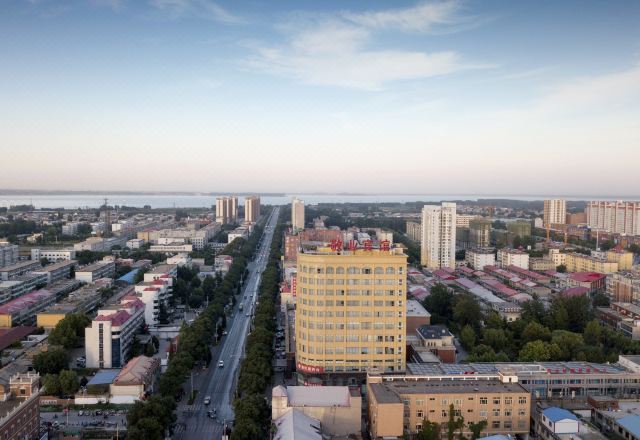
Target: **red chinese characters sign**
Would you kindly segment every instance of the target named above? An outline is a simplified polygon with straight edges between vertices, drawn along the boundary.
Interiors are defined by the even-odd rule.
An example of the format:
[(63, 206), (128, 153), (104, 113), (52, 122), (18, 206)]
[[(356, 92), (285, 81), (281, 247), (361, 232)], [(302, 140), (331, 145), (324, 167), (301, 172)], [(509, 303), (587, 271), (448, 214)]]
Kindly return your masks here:
[(296, 367), (298, 371), (305, 373), (317, 374), (321, 374), (325, 372), (323, 367), (313, 366), (308, 365), (298, 362), (297, 361)]

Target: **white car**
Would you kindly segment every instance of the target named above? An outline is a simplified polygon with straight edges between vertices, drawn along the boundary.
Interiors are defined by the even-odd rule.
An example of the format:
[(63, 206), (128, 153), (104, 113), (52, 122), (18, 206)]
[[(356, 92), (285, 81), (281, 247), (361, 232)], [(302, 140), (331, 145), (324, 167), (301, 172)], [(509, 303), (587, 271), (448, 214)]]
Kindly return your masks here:
[(211, 401), (211, 400), (210, 396), (206, 396), (204, 400), (204, 405), (209, 405)]
[(218, 366), (219, 368), (223, 368), (224, 367), (224, 363), (223, 360), (219, 360), (218, 362)]

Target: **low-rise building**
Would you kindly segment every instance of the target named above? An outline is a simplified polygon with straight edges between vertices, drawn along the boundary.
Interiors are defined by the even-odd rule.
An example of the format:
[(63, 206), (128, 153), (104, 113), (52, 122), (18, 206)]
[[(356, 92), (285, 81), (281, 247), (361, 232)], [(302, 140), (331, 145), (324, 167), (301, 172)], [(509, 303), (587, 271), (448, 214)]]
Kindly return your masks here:
[(47, 278), (47, 284), (54, 283), (63, 279), (71, 277), (71, 271), (77, 267), (77, 260), (69, 260), (63, 259), (39, 269), (35, 270), (34, 273), (41, 274), (45, 274)]
[(110, 386), (110, 403), (117, 404), (131, 404), (136, 401), (141, 400), (153, 392), (160, 374), (160, 359), (143, 356), (139, 356), (132, 359), (124, 366)]
[(522, 311), (522, 307), (517, 304), (505, 301), (505, 302), (496, 303), (492, 303), (491, 306), (500, 316), (508, 322), (512, 322), (520, 318)]
[(443, 325), (424, 325), (418, 328), (417, 333), (420, 341), (420, 345), (430, 351), (445, 363), (455, 363), (456, 359), (456, 348), (454, 342), (454, 335)]
[(608, 261), (607, 259), (595, 257), (583, 254), (574, 253), (566, 254), (566, 260), (565, 264), (568, 272), (597, 272), (606, 274), (618, 272), (619, 268), (619, 264), (616, 262)]
[(567, 285), (563, 287), (584, 287), (588, 288), (590, 294), (599, 293), (604, 293), (606, 289), (606, 283), (607, 275), (595, 272), (580, 272), (576, 273), (569, 273), (565, 281)]
[(614, 302), (608, 307), (598, 307), (595, 314), (602, 324), (606, 325), (615, 330), (617, 330), (634, 340), (640, 340), (640, 306), (631, 303), (623, 302)]
[(19, 247), (16, 245), (4, 241), (0, 243), (0, 268), (12, 265), (18, 262), (19, 258)]
[(86, 240), (82, 242), (74, 244), (74, 251), (83, 251), (87, 250), (93, 252), (104, 252), (111, 251), (115, 246), (123, 247), (126, 245), (127, 237), (111, 237), (107, 238), (103, 237), (91, 237)]
[(193, 244), (185, 244), (173, 243), (171, 244), (161, 244), (151, 245), (149, 250), (150, 252), (167, 253), (189, 253), (193, 251)]
[(102, 294), (98, 285), (88, 285), (69, 293), (67, 298), (39, 312), (36, 317), (37, 326), (47, 329), (54, 328), (60, 320), (64, 319), (65, 316), (71, 313), (84, 313), (91, 314), (98, 306), (102, 300)]
[(498, 264), (501, 268), (505, 268), (509, 266), (514, 266), (518, 267), (522, 269), (528, 269), (529, 265), (529, 254), (523, 251), (516, 249), (504, 248), (498, 250), (497, 259)]
[(31, 260), (38, 261), (43, 258), (45, 258), (52, 263), (63, 260), (74, 260), (76, 253), (74, 249), (60, 249), (38, 248), (31, 248)]
[(35, 323), (35, 315), (40, 311), (54, 304), (57, 298), (55, 293), (45, 289), (41, 289), (33, 292), (28, 293), (22, 296), (12, 300), (0, 306), (0, 328), (9, 328), (15, 325), (23, 324), (31, 324)]
[(8, 281), (4, 281), (0, 282), (0, 304), (2, 304), (19, 297), (40, 287), (44, 287), (47, 283), (47, 278), (45, 274), (29, 273), (28, 274), (17, 276)]
[(465, 260), (470, 267), (477, 270), (483, 270), (485, 266), (490, 265), (495, 265), (496, 263), (495, 250), (492, 248), (471, 248), (466, 250), (465, 256)]
[[(455, 417), (464, 417), (465, 423), (462, 429), (462, 435), (471, 435), (467, 424), (485, 420), (489, 423), (483, 433), (490, 435), (494, 434), (525, 435), (529, 433), (531, 396), (529, 392), (518, 383), (501, 381), (497, 379), (476, 379), (460, 380), (441, 378), (431, 380), (406, 376), (387, 377), (370, 375), (367, 379), (369, 427), (372, 439), (401, 439), (406, 434), (413, 435), (421, 430), (425, 419), (446, 427), (452, 405)], [(444, 428), (442, 434), (447, 434)]]
[(135, 249), (139, 249), (144, 246), (146, 240), (142, 239), (131, 239), (126, 242), (126, 246), (127, 248), (135, 250)]
[(358, 389), (353, 390), (346, 386), (327, 386), (319, 387), (293, 386), (285, 387), (280, 385), (273, 388), (271, 405), (272, 409), (272, 420), (276, 421), (285, 414), (291, 411), (297, 411), (320, 422), (323, 433), (334, 436), (347, 436), (351, 434), (359, 434), (361, 429), (362, 399)]
[(42, 266), (39, 261), (22, 261), (24, 262), (19, 262), (0, 268), (0, 280), (7, 281), (41, 268)]
[(431, 315), (422, 305), (419, 301), (413, 300), (407, 300), (406, 325), (406, 330), (407, 334), (415, 334), (421, 326), (427, 325), (427, 326), (431, 324)]
[(100, 261), (100, 262), (77, 269), (75, 273), (75, 279), (87, 283), (92, 283), (101, 278), (113, 278), (115, 275), (115, 262), (111, 261)]

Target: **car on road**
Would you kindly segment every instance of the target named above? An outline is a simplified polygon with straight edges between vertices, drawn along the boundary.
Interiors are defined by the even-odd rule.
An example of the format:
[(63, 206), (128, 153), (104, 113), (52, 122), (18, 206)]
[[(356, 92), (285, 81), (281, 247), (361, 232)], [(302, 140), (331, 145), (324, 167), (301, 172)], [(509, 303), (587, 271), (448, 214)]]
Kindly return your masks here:
[(207, 411), (207, 416), (212, 419), (216, 417), (217, 411), (218, 410), (214, 409), (212, 410)]
[(246, 315), (244, 316), (249, 317), (250, 315), (250, 313), (246, 313)]
[(211, 402), (211, 398), (210, 396), (206, 396), (203, 403), (205, 404), (203, 405), (209, 405)]
[(218, 366), (219, 368), (223, 368), (224, 366), (224, 362), (223, 360), (219, 360), (218, 362)]
[(222, 333), (223, 337), (225, 335), (228, 335), (228, 333), (225, 329)]

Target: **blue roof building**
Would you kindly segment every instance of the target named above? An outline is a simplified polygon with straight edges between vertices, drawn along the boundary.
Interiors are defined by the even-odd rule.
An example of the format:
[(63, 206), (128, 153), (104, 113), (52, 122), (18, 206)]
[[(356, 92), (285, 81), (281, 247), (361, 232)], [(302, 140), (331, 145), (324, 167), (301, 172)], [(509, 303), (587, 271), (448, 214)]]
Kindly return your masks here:
[(617, 424), (621, 427), (633, 437), (626, 436), (623, 432), (618, 432), (623, 438), (627, 438), (636, 440), (640, 439), (640, 415), (628, 415), (617, 420)]

